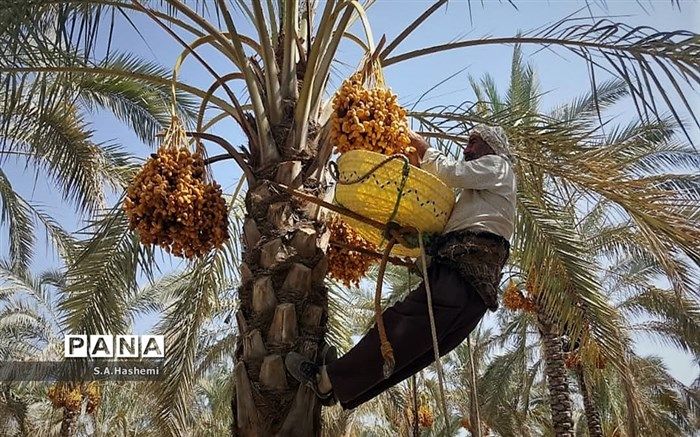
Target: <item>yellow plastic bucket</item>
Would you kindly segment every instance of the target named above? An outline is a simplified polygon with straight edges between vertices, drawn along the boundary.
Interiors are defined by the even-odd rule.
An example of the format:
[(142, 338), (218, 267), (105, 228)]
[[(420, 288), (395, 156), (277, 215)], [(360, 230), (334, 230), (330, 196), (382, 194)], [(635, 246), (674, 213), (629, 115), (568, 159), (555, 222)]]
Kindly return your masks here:
[[(386, 155), (364, 150), (353, 150), (343, 154), (337, 159), (338, 173), (338, 182), (335, 194), (335, 202), (366, 217), (385, 223), (389, 221), (396, 204), (402, 179), (404, 164), (402, 160), (393, 160), (384, 165), (360, 182), (352, 184), (343, 183), (358, 179), (387, 158)], [(408, 174), (396, 214), (392, 220), (403, 226), (413, 227), (425, 233), (440, 233), (444, 228), (454, 206), (455, 198), (453, 190), (432, 174), (410, 165)], [(386, 243), (381, 232), (373, 227), (346, 217), (342, 218), (363, 237), (377, 245), (381, 251)], [(392, 251), (393, 256), (419, 257), (419, 250), (407, 248), (397, 244)]]

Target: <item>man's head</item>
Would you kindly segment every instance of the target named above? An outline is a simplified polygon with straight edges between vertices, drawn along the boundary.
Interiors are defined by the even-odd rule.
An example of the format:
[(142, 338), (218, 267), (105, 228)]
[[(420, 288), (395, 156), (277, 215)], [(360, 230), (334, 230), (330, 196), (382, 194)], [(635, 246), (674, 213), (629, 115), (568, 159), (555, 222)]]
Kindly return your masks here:
[(503, 128), (487, 126), (483, 124), (479, 124), (473, 128), (470, 134), (468, 144), (464, 151), (464, 159), (468, 161), (479, 158), (486, 155), (492, 154), (499, 155), (512, 161), (510, 153), (510, 146), (507, 137)]
[(494, 150), (484, 140), (479, 133), (473, 132), (469, 135), (468, 145), (464, 148), (463, 153), (465, 161), (468, 161), (480, 158), (480, 157), (491, 154), (495, 154)]

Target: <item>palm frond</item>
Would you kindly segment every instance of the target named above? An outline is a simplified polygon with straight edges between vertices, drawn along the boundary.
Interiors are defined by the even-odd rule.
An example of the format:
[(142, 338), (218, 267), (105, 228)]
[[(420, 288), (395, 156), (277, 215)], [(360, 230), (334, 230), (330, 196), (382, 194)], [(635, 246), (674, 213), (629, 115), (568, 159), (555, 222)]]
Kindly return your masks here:
[[(141, 80), (137, 77), (115, 77), (80, 74), (70, 78), (69, 86), (75, 88), (80, 106), (88, 110), (107, 109), (132, 129), (142, 141), (153, 144), (156, 140), (156, 134), (164, 130), (170, 124), (172, 99), (170, 87), (163, 84), (156, 84)], [(142, 75), (169, 77), (170, 73), (165, 69), (155, 64), (143, 61), (133, 56), (115, 54), (103, 62), (99, 67), (107, 69), (128, 70)], [(189, 96), (179, 91), (177, 97), (175, 110), (184, 121), (193, 120), (195, 116), (194, 100)]]
[(34, 227), (31, 216), (31, 212), (25, 201), (15, 192), (10, 182), (5, 173), (0, 170), (0, 224), (7, 226), (9, 235), (9, 252), (13, 268), (19, 271), (26, 271), (32, 259), (35, 241), (34, 232)]
[(212, 344), (202, 350), (199, 355), (202, 355), (198, 359), (199, 362), (197, 366), (196, 372), (197, 377), (202, 377), (204, 373), (210, 371), (214, 366), (222, 364), (226, 358), (233, 359), (236, 343), (238, 335), (235, 331), (227, 334), (220, 339), (216, 339)]
[(141, 246), (135, 233), (131, 231), (125, 214), (119, 203), (114, 209), (101, 214), (86, 231), (89, 237), (75, 259), (69, 260), (69, 264), (65, 299), (58, 306), (65, 314), (64, 324), (69, 331), (75, 333), (103, 333), (118, 334), (125, 332), (127, 317), (126, 299), (135, 292), (137, 286), (136, 282), (140, 267), (147, 276), (152, 272), (151, 250)]
[(352, 332), (351, 328), (353, 320), (356, 316), (353, 309), (355, 306), (350, 294), (351, 291), (334, 281), (326, 281), (329, 297), (328, 306), (327, 341), (334, 346), (340, 351), (345, 351), (349, 350), (352, 344)]
[[(649, 27), (634, 27), (604, 19), (593, 23), (583, 22), (575, 18), (567, 18), (543, 29), (513, 37), (475, 39), (458, 41), (414, 50), (384, 59), (383, 64), (387, 66), (418, 57), (455, 49), (485, 45), (520, 44), (529, 44), (552, 48), (560, 47), (587, 62), (591, 71), (601, 69), (625, 81), (639, 113), (646, 120), (661, 117), (662, 111), (657, 104), (658, 99), (673, 115), (674, 119), (681, 123), (682, 117), (671, 100), (671, 95), (681, 100), (686, 111), (692, 117), (696, 125), (700, 124), (685, 96), (685, 89), (700, 85), (698, 54), (700, 48), (696, 34), (686, 31), (662, 32)], [(692, 141), (685, 127), (681, 125), (682, 132)], [(596, 93), (597, 86), (594, 80), (592, 93)]]
[(125, 182), (117, 177), (124, 172), (118, 170), (128, 165), (128, 156), (116, 146), (94, 144), (92, 140), (92, 132), (89, 126), (73, 108), (62, 103), (56, 104), (51, 110), (44, 108), (40, 110), (27, 102), (21, 111), (12, 105), (13, 112), (0, 114), (0, 123), (7, 121), (6, 129), (0, 135), (0, 141), (7, 154), (3, 154), (4, 160), (14, 152), (22, 153), (37, 172), (43, 170), (59, 189), (64, 199), (75, 204), (80, 211), (93, 211), (105, 205), (105, 184), (120, 185)]
[(673, 292), (650, 287), (644, 291), (635, 295), (621, 303), (620, 308), (632, 315), (650, 317), (654, 319), (647, 322), (642, 322), (643, 332), (656, 333), (662, 341), (665, 336), (669, 336), (666, 340), (674, 342), (677, 346), (700, 357), (700, 345), (697, 340), (700, 336), (700, 306), (695, 299), (685, 298), (679, 298)]
[(76, 256), (77, 244), (72, 235), (67, 231), (53, 218), (45, 211), (36, 205), (28, 204), (37, 220), (44, 227), (46, 236), (47, 246), (51, 247), (55, 247), (61, 257), (71, 259)]
[(181, 277), (176, 286), (175, 297), (165, 310), (165, 315), (156, 330), (165, 335), (166, 349), (165, 367), (166, 378), (155, 385), (158, 408), (153, 413), (153, 417), (163, 435), (182, 435), (189, 426), (188, 406), (192, 401), (193, 389), (196, 378), (196, 360), (199, 344), (199, 337), (204, 324), (211, 315), (218, 292), (231, 286), (230, 278), (237, 277), (236, 266), (233, 262), (233, 243), (229, 242), (225, 247), (194, 263)]
[(613, 79), (598, 83), (595, 92), (589, 92), (566, 104), (557, 107), (552, 110), (550, 114), (552, 118), (564, 121), (573, 121), (585, 118), (597, 117), (598, 113), (603, 111), (619, 101), (624, 97), (629, 95), (629, 91), (624, 80), (618, 79)]

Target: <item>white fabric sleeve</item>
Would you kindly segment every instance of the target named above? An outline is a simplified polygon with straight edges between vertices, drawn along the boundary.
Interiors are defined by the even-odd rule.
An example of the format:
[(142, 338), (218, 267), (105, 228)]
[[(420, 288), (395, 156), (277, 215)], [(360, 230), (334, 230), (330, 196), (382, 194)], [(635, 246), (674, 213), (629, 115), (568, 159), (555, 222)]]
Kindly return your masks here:
[(510, 171), (507, 160), (497, 155), (487, 155), (471, 161), (458, 161), (446, 156), (435, 148), (428, 148), (421, 161), (421, 168), (435, 175), (452, 188), (473, 189), (477, 190), (486, 189), (492, 189), (504, 181)]

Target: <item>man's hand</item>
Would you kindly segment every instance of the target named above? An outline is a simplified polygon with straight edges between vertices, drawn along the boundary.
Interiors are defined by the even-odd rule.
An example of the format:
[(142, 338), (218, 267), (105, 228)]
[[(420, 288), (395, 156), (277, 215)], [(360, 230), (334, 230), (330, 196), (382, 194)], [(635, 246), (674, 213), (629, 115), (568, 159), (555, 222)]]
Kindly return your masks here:
[(426, 151), (430, 146), (420, 135), (413, 131), (409, 129), (408, 134), (411, 140), (410, 147), (415, 148), (415, 154), (417, 157), (419, 162), (423, 157)]
[(409, 146), (405, 153), (408, 158), (410, 164), (416, 167), (420, 167), (421, 158), (419, 157), (417, 152), (415, 148)]

